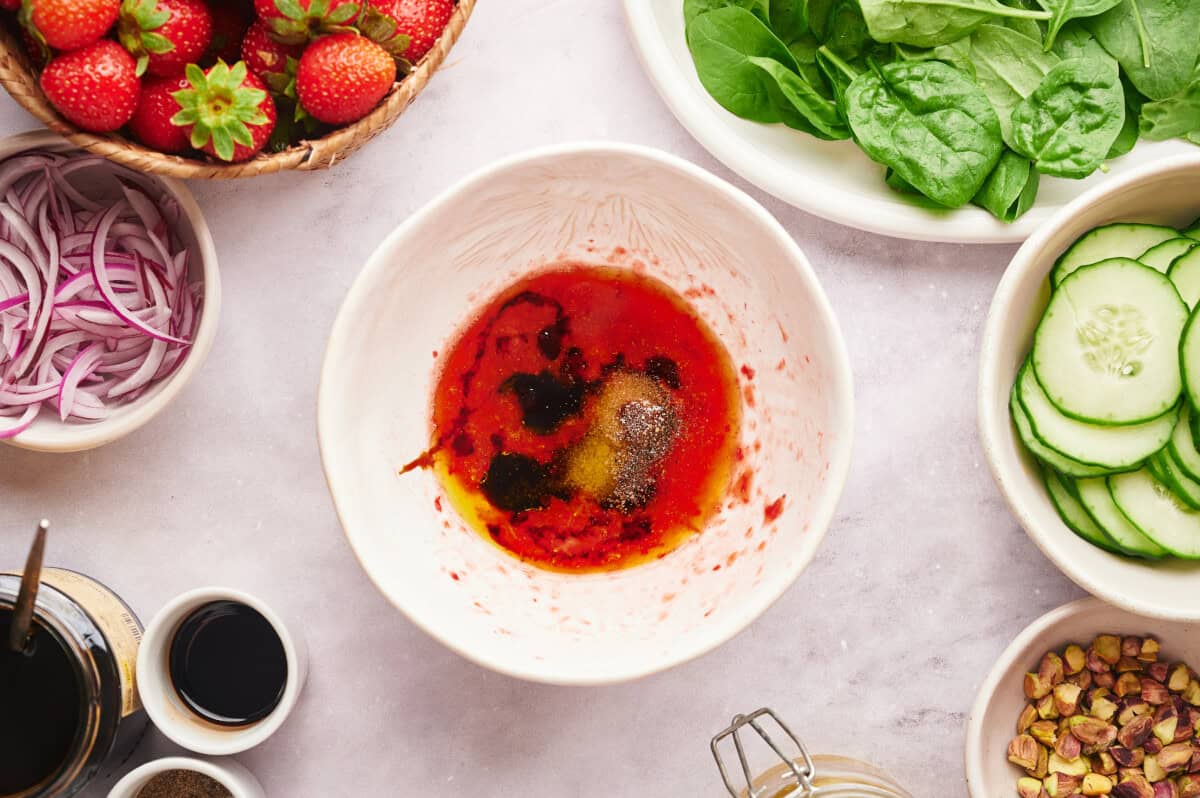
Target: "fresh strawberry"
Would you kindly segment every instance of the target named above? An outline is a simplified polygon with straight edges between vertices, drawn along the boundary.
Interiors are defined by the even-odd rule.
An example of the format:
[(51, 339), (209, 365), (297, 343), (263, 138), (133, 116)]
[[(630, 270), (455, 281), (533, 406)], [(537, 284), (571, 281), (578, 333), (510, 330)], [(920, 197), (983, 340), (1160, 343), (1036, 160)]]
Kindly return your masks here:
[(270, 136), (276, 121), (275, 105), (261, 80), (248, 72), (246, 64), (240, 61), (231, 68), (222, 60), (206, 71), (193, 64), (186, 68), (188, 87), (172, 94), (182, 109), (172, 117), (171, 123), (188, 128), (190, 145), (226, 162), (247, 160), (261, 150)]
[(104, 36), (116, 21), (120, 6), (120, 0), (24, 0), (21, 13), (22, 20), (35, 36), (57, 50), (70, 51), (92, 44)]
[(317, 120), (330, 124), (344, 124), (358, 120), (370, 112), (389, 91), (397, 77), (395, 60), (378, 44), (358, 34), (350, 33), (323, 37), (310, 44), (301, 56), (296, 77), (296, 89), (301, 106)]
[(251, 72), (270, 84), (267, 78), (268, 74), (276, 75), (285, 72), (288, 58), (299, 59), (304, 49), (303, 45), (294, 45), (282, 44), (271, 37), (265, 25), (260, 21), (256, 21), (248, 29), (241, 45), (241, 55)]
[(211, 43), (213, 24), (212, 15), (203, 0), (123, 0), (118, 31), (121, 42), (138, 60), (139, 73), (148, 70), (151, 74), (164, 77), (181, 75), (187, 64), (197, 62)]
[(454, 0), (368, 0), (368, 8), (363, 19), (363, 32), (371, 38), (382, 43), (396, 37), (407, 37), (407, 47), (400, 49), (389, 48), (394, 53), (411, 63), (416, 63), (424, 57), (439, 39), (454, 11)]
[(136, 63), (131, 55), (115, 41), (104, 39), (84, 48), (59, 55), (51, 61), (41, 75), (40, 84), (45, 95), (63, 116), (80, 128), (95, 132), (107, 132), (115, 130), (127, 123), (136, 110), (140, 91), (140, 81), (136, 73)]
[(166, 78), (150, 78), (144, 81), (137, 109), (129, 124), (130, 129), (137, 140), (149, 147), (162, 152), (173, 153), (182, 152), (190, 148), (189, 132), (184, 128), (171, 122), (172, 117), (182, 109), (173, 96), (173, 92), (189, 88), (190, 84), (186, 77), (177, 76)]
[(213, 34), (209, 49), (201, 63), (208, 65), (220, 59), (232, 64), (240, 58), (241, 44), (249, 26), (254, 18), (253, 10), (248, 2), (225, 0), (210, 2), (210, 9), (213, 19)]
[(256, 14), (280, 43), (302, 44), (319, 35), (352, 31), (350, 26), (359, 15), (361, 0), (254, 0)]

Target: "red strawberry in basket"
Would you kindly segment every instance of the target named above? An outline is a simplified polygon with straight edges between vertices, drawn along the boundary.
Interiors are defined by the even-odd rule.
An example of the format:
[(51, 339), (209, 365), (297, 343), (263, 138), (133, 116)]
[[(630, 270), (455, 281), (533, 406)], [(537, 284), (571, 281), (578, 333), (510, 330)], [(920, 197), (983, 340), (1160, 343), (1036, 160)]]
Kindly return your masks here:
[(361, 0), (254, 0), (256, 14), (278, 41), (289, 44), (302, 44), (316, 36), (327, 33), (350, 32), (349, 27), (359, 16)]
[(197, 62), (209, 46), (213, 31), (212, 15), (203, 0), (123, 0), (120, 14), (119, 37), (122, 43), (138, 60), (138, 69), (159, 76), (174, 76), (182, 74), (187, 64)]
[(395, 60), (378, 44), (356, 33), (346, 33), (319, 38), (308, 46), (301, 57), (296, 76), (296, 90), (301, 105), (306, 112), (318, 120), (330, 124), (344, 124), (358, 120), (370, 112), (389, 91), (397, 77)]
[(150, 78), (144, 81), (137, 109), (129, 124), (130, 130), (138, 141), (155, 150), (168, 153), (184, 152), (190, 148), (189, 132), (186, 128), (173, 124), (171, 118), (182, 109), (173, 96), (174, 92), (189, 88), (190, 84), (186, 77), (177, 76), (168, 78)]
[(241, 44), (241, 56), (252, 73), (266, 81), (268, 74), (280, 74), (286, 71), (288, 58), (299, 59), (304, 49), (303, 45), (294, 45), (282, 44), (271, 37), (265, 25), (260, 21), (256, 21), (249, 27)]
[(136, 63), (131, 55), (115, 41), (104, 39), (84, 48), (59, 55), (48, 64), (40, 78), (40, 85), (47, 98), (63, 116), (82, 129), (97, 132), (109, 132), (122, 127), (133, 116), (139, 99), (140, 81), (136, 74)]
[(116, 21), (120, 6), (120, 0), (25, 0), (21, 14), (22, 20), (32, 31), (35, 38), (58, 50), (68, 51), (78, 49), (94, 43), (106, 34)]
[(390, 36), (407, 37), (407, 47), (388, 49), (413, 64), (422, 59), (436, 43), (451, 18), (454, 8), (453, 0), (368, 0), (368, 8), (362, 19), (363, 33), (384, 44)]
[(188, 131), (191, 145), (225, 162), (248, 160), (261, 150), (268, 140), (276, 122), (276, 108), (261, 80), (249, 73), (245, 62), (239, 62), (230, 68), (224, 61), (220, 61), (205, 72), (195, 65), (189, 65), (185, 73), (190, 87), (172, 93), (181, 109), (171, 120), (174, 124), (184, 126)]

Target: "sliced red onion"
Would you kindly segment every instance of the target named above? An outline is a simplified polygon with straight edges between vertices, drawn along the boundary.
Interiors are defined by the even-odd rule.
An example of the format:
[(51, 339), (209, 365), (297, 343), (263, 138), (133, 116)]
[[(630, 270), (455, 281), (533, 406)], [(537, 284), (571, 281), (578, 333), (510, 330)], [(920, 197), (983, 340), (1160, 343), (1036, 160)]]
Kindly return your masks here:
[(177, 203), (150, 178), (95, 157), (31, 151), (0, 162), (0, 438), (17, 436), (34, 422), (42, 405), (50, 406), (61, 418), (91, 421), (107, 418), (111, 407), (134, 401), (174, 373), (186, 358), (201, 312), (203, 286), (187, 283), (188, 252), (173, 232), (182, 215)]

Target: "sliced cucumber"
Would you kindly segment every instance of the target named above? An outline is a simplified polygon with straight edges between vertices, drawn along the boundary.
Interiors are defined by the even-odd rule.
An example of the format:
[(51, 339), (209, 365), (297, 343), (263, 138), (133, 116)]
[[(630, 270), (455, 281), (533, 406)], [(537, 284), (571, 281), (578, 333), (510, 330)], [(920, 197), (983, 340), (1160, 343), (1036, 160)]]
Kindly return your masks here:
[(1187, 507), (1172, 490), (1143, 469), (1138, 471), (1112, 476), (1107, 479), (1112, 498), (1120, 510), (1139, 531), (1167, 552), (1186, 559), (1200, 559), (1200, 512)]
[(1076, 481), (1080, 503), (1096, 523), (1113, 541), (1122, 552), (1130, 555), (1153, 559), (1160, 558), (1166, 554), (1165, 550), (1148, 538), (1131, 523), (1114, 502), (1108, 486), (1107, 478), (1091, 478)]
[(1183, 330), (1179, 344), (1179, 361), (1185, 393), (1194, 408), (1200, 406), (1200, 323), (1195, 322), (1200, 313), (1200, 309), (1192, 313)]
[(1172, 283), (1158, 271), (1126, 258), (1115, 258), (1078, 269), (1065, 279), (1053, 294), (1035, 335), (1032, 357), (1033, 369), (1049, 400), (1066, 415), (1079, 420), (1104, 425), (1136, 424), (1159, 418), (1176, 404), (1182, 387), (1177, 346), (1189, 312)]
[(1010, 399), (1010, 409), (1017, 432), (1025, 447), (1039, 460), (1046, 465), (1067, 476), (1081, 478), (1105, 476), (1112, 472), (1108, 469), (1086, 465), (1070, 459), (1047, 447), (1034, 436), (1028, 417), (1018, 400), (1014, 391)]
[(1093, 229), (1076, 240), (1059, 259), (1051, 274), (1052, 285), (1058, 286), (1067, 275), (1082, 267), (1108, 259), (1121, 257), (1135, 259), (1156, 245), (1179, 236), (1179, 231), (1165, 226), (1131, 223), (1115, 223)]
[(1171, 489), (1174, 494), (1190, 508), (1200, 510), (1200, 484), (1188, 476), (1180, 467), (1167, 449), (1153, 456), (1148, 463), (1157, 462), (1158, 470), (1151, 469), (1152, 474)]
[(1197, 240), (1185, 236), (1181, 236), (1163, 242), (1152, 247), (1137, 257), (1138, 261), (1163, 273), (1167, 273), (1174, 260), (1200, 244)]
[(1115, 470), (1131, 469), (1163, 448), (1170, 439), (1178, 419), (1176, 407), (1159, 418), (1143, 424), (1116, 426), (1102, 426), (1076, 420), (1063, 415), (1046, 396), (1030, 368), (1024, 366), (1015, 386), (1020, 403), (1028, 415), (1034, 436), (1045, 445), (1067, 457), (1085, 464)]
[(1043, 467), (1043, 475), (1052, 501), (1065, 525), (1081, 538), (1094, 545), (1114, 553), (1121, 553), (1115, 543), (1095, 522), (1072, 492), (1072, 487), (1068, 485), (1069, 478), (1065, 479), (1051, 469)]
[(1150, 471), (1151, 475), (1165, 484), (1168, 484), (1168, 476), (1167, 471), (1162, 464), (1162, 460), (1159, 453), (1145, 461), (1145, 468)]
[(1200, 240), (1200, 217), (1187, 228), (1181, 231), (1184, 235)]
[(1192, 433), (1195, 426), (1194, 412), (1186, 401), (1181, 409), (1179, 419), (1168, 446), (1171, 457), (1187, 476), (1194, 480), (1200, 481), (1200, 452), (1197, 448)]
[(1167, 273), (1179, 292), (1181, 297), (1190, 308), (1194, 308), (1200, 300), (1200, 241), (1197, 246), (1176, 258), (1172, 263)]

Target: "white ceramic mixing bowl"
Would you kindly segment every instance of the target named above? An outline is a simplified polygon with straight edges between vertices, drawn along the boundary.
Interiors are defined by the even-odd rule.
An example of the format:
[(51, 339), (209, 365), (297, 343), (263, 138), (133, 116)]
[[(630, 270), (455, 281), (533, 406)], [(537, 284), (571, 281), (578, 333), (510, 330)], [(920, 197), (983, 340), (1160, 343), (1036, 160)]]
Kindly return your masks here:
[[(392, 232), (369, 260), (347, 298), (333, 329), (323, 369), (319, 400), (319, 436), (326, 476), (347, 537), (370, 578), (410, 619), (449, 647), (484, 666), (518, 677), (553, 683), (590, 684), (627, 680), (676, 665), (716, 647), (745, 627), (782, 594), (811, 560), (831, 519), (847, 474), (853, 427), (851, 376), (844, 344), (829, 304), (802, 252), (782, 227), (749, 196), (687, 162), (654, 150), (613, 144), (578, 144), (523, 154), (495, 164), (454, 187)], [(751, 475), (745, 501), (732, 495), (703, 532), (661, 560), (618, 572), (581, 575), (548, 572), (520, 562), (467, 528), (448, 506), (436, 477), (425, 469), (400, 476), (397, 470), (429, 446), (435, 357), (475, 309), (522, 274), (564, 260), (642, 269), (686, 295), (726, 346), (739, 369), (746, 401), (738, 473)], [(781, 499), (782, 513), (775, 519), (767, 508)]]
[(1082, 234), (1105, 223), (1124, 221), (1185, 225), (1200, 215), (1200, 154), (1159, 161), (1113, 180), (1071, 202), (1042, 227), (1017, 252), (999, 284), (990, 309), (981, 350), (978, 407), (981, 440), (995, 480), (1016, 517), (1037, 546), (1071, 579), (1093, 594), (1138, 613), (1174, 620), (1200, 620), (1200, 563), (1180, 561), (1148, 562), (1119, 557), (1097, 548), (1076, 536), (1061, 520), (1051, 502), (1034, 459), (1026, 452), (1011, 422), (1008, 401), (1016, 373), (1031, 347), (1034, 331), (1049, 298), (1047, 277), (1059, 255)]

